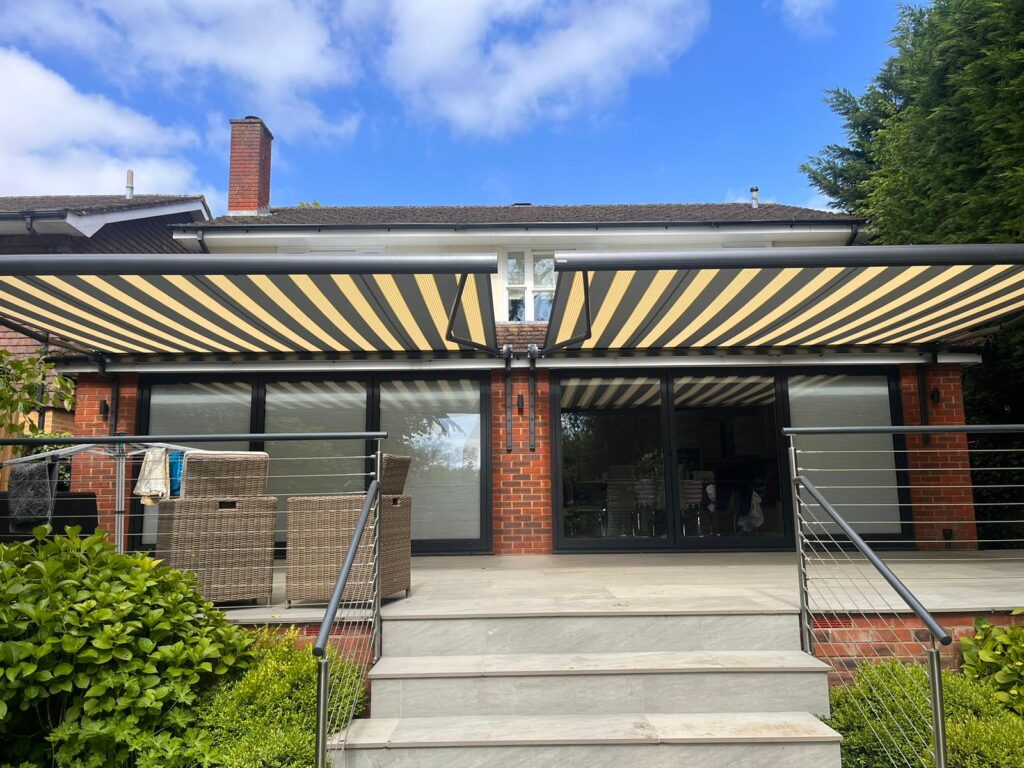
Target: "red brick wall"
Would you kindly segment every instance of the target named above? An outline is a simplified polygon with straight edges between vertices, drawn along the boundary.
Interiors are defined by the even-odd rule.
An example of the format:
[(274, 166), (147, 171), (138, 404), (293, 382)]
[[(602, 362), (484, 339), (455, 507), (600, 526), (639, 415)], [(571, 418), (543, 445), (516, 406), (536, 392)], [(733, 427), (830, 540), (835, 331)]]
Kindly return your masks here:
[[(114, 529), (115, 464), (112, 459), (97, 454), (77, 455), (72, 462), (72, 490), (78, 492), (92, 492), (96, 494), (100, 526), (111, 533)], [(113, 407), (107, 416), (100, 414), (100, 403), (105, 400), (111, 405), (111, 378), (97, 374), (80, 374), (78, 380), (74, 430), (76, 436), (108, 435), (110, 431), (110, 416), (113, 412)], [(138, 377), (134, 375), (121, 375), (116, 431), (134, 435), (136, 428), (138, 397)], [(126, 494), (130, 492), (130, 475), (126, 482)]]
[[(551, 552), (553, 545), (552, 512), (551, 440), (549, 375), (547, 371), (537, 370), (536, 417), (536, 448), (532, 452), (529, 447), (529, 379), (527, 370), (516, 369), (512, 377), (512, 452), (506, 450), (505, 397), (505, 372), (494, 372), (491, 387), (492, 415), (492, 453), (493, 459), (492, 492), (493, 548), (495, 554), (545, 554)], [(524, 400), (523, 413), (517, 411), (517, 398), (521, 393)]]
[[(853, 614), (815, 617), (813, 635), (815, 655), (829, 662), (837, 672), (829, 677), (833, 684), (847, 682), (859, 663), (895, 657), (906, 662), (923, 662), (930, 644), (930, 633), (913, 614), (898, 614), (871, 616)], [(935, 616), (941, 626), (947, 630), (954, 639), (950, 646), (940, 646), (943, 668), (956, 669), (962, 664), (959, 638), (975, 634), (973, 623), (977, 614), (969, 613), (940, 613)], [(1007, 612), (985, 615), (996, 627), (1017, 623), (1018, 618)]]
[(231, 137), (228, 206), (229, 212), (261, 211), (269, 208), (270, 196), (271, 147), (273, 136), (259, 117), (231, 121)]
[[(956, 549), (977, 549), (977, 542), (967, 438), (965, 434), (939, 433), (928, 436), (927, 443), (924, 435), (907, 435), (906, 440), (908, 470), (916, 537), (920, 549), (943, 549), (947, 546), (943, 536), (944, 529), (953, 530), (953, 538), (949, 546)], [(929, 425), (959, 425), (965, 423), (960, 367), (956, 365), (933, 365), (925, 368), (924, 393)], [(900, 382), (904, 424), (921, 425), (918, 372), (918, 366), (907, 365), (900, 368)], [(938, 389), (939, 402), (934, 402), (929, 395)]]

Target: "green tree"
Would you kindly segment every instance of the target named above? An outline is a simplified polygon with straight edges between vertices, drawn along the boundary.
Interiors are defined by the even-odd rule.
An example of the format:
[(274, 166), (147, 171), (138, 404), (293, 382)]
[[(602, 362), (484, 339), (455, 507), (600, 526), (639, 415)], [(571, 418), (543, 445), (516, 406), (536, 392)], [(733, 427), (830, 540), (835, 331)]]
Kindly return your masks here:
[(39, 432), (38, 425), (30, 418), (32, 413), (44, 408), (61, 407), (69, 410), (74, 404), (74, 383), (69, 379), (56, 375), (52, 364), (38, 356), (19, 358), (8, 350), (0, 349), (0, 436), (14, 436), (26, 433), (35, 434)]

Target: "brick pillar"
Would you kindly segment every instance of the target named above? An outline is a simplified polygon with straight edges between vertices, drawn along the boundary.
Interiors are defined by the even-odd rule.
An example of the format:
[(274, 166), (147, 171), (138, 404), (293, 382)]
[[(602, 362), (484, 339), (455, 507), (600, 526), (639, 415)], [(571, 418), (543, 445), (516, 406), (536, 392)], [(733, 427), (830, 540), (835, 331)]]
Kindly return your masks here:
[[(100, 527), (109, 532), (114, 531), (115, 462), (111, 459), (96, 453), (75, 456), (72, 461), (71, 487), (74, 492), (90, 492), (96, 494)], [(112, 377), (96, 374), (80, 374), (77, 381), (74, 435), (79, 436), (93, 436), (108, 435), (110, 431), (110, 418), (113, 412), (111, 397)], [(120, 385), (116, 431), (132, 434), (136, 431), (138, 401), (138, 376), (130, 374), (120, 375)], [(105, 417), (100, 411), (100, 403), (105, 400), (112, 408)], [(130, 490), (130, 468), (126, 482), (126, 497)]]
[[(548, 554), (553, 549), (552, 519), (551, 435), (549, 375), (547, 371), (537, 370), (536, 417), (536, 448), (532, 452), (529, 447), (529, 376), (527, 370), (517, 369), (512, 374), (512, 451), (506, 450), (505, 395), (505, 372), (499, 371), (493, 374), (491, 389), (492, 409), (492, 499), (493, 547), (495, 554)], [(520, 415), (515, 404), (520, 393), (524, 399), (524, 409)]]
[[(955, 549), (977, 549), (977, 537), (967, 436), (961, 433), (931, 434), (927, 443), (923, 435), (906, 435), (908, 473), (916, 537), (919, 549), (936, 550), (945, 548), (944, 529), (953, 530), (953, 536), (950, 546)], [(920, 394), (925, 397), (929, 425), (963, 425), (965, 421), (960, 367), (955, 365), (932, 365), (925, 369), (923, 393), (919, 393), (918, 366), (909, 365), (900, 367), (900, 381), (904, 423), (910, 425), (921, 425)], [(932, 390), (938, 390), (938, 403), (931, 399)]]

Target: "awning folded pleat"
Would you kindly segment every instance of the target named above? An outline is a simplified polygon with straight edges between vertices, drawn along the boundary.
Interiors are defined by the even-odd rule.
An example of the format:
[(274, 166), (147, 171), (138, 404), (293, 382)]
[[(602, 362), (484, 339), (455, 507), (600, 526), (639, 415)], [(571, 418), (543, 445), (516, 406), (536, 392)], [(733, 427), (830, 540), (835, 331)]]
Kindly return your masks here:
[[(624, 256), (620, 266), (612, 266), (615, 254), (600, 254), (603, 261), (556, 254), (556, 267), (559, 271), (545, 351), (563, 348), (587, 350), (644, 350), (791, 347), (832, 347), (929, 344), (946, 340), (971, 329), (990, 324), (1024, 309), (1024, 268), (1014, 251), (1005, 263), (984, 263), (984, 255), (965, 251), (963, 264), (948, 261), (965, 245), (929, 248), (943, 257), (934, 263), (906, 264), (907, 258), (894, 259), (894, 263), (856, 263), (869, 248), (846, 249), (845, 260), (831, 248), (824, 258), (807, 266), (759, 265), (752, 255), (747, 266), (714, 267), (712, 257), (698, 259), (700, 266), (688, 269), (686, 252), (679, 254), (679, 268), (631, 268), (631, 259)], [(658, 260), (639, 257), (632, 262), (649, 267)], [(917, 254), (910, 246), (907, 256)]]

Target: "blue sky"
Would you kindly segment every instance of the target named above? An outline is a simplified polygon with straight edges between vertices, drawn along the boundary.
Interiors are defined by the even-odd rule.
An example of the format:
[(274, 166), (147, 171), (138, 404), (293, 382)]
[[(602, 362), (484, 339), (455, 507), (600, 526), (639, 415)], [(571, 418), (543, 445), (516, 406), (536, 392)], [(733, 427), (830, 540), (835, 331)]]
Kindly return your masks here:
[(272, 203), (279, 206), (315, 199), (324, 204), (464, 204), (709, 201), (747, 199), (750, 185), (760, 186), (762, 199), (802, 205), (824, 206), (796, 168), (810, 153), (842, 136), (839, 122), (822, 101), (825, 88), (840, 85), (860, 91), (883, 63), (898, 7), (894, 0), (202, 0), (0, 0), (0, 66), (9, 90), (0, 127), (0, 194), (117, 193), (123, 188), (125, 168), (136, 170), (136, 192), (202, 192), (222, 211), (227, 179), (228, 118), (259, 113), (275, 133)]

